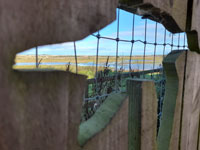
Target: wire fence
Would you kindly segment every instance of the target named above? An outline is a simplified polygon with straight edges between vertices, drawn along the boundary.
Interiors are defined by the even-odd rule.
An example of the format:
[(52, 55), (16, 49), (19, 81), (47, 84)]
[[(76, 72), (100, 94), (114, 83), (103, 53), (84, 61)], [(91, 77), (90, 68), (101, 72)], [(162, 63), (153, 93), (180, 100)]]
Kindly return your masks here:
[[(161, 115), (161, 113), (165, 87), (165, 80), (164, 71), (162, 67), (162, 60), (167, 54), (173, 50), (178, 50), (187, 49), (187, 41), (185, 33), (173, 34), (169, 32), (159, 23), (146, 19), (142, 19), (142, 17), (117, 9), (117, 18), (115, 22), (108, 30), (113, 31), (110, 35), (105, 32), (106, 29), (98, 31), (98, 32), (91, 34), (90, 38), (94, 38), (96, 43), (92, 42), (93, 48), (88, 52), (82, 52), (86, 55), (79, 55), (81, 47), (77, 46), (79, 42), (75, 41), (71, 43), (73, 48), (70, 56), (62, 56), (65, 61), (60, 67), (64, 65), (64, 70), (68, 71), (72, 71), (76, 73), (82, 73), (91, 76), (92, 79), (88, 79), (87, 86), (85, 93), (84, 104), (83, 120), (86, 120), (92, 116), (96, 110), (109, 94), (126, 91), (126, 80), (129, 78), (136, 78), (153, 79), (156, 85), (158, 98), (158, 114)], [(44, 68), (46, 61), (46, 55), (39, 55), (39, 47), (35, 47), (36, 68)], [(50, 63), (61, 63), (61, 57), (54, 56)], [(83, 72), (84, 68), (87, 71)]]
[[(158, 118), (160, 118), (162, 110), (162, 105), (164, 97), (165, 89), (165, 80), (164, 71), (161, 64), (158, 66), (156, 66), (156, 60), (158, 48), (159, 46), (159, 54), (162, 55), (162, 60), (167, 53), (175, 49), (177, 50), (186, 49), (187, 47), (186, 41), (186, 37), (185, 33), (174, 34), (170, 33), (164, 28), (163, 33), (159, 32), (159, 38), (163, 39), (163, 41), (160, 39), (158, 41), (158, 23), (154, 21), (154, 38), (153, 36), (154, 41), (151, 42), (147, 40), (148, 28), (148, 19), (145, 19), (144, 24), (144, 29), (143, 40), (139, 39), (136, 39), (135, 32), (135, 25), (136, 27), (135, 20), (135, 14), (132, 15), (132, 29), (131, 34), (132, 36), (130, 40), (125, 39), (121, 39), (119, 35), (120, 33), (120, 8), (117, 11), (117, 25), (116, 27), (117, 31), (116, 38), (104, 36), (101, 35), (99, 31), (95, 34), (91, 34), (97, 39), (96, 60), (96, 75), (94, 79), (88, 80), (88, 87), (86, 91), (85, 104), (85, 111), (84, 116), (86, 120), (92, 116), (97, 108), (106, 98), (110, 94), (116, 92), (120, 92), (125, 90), (126, 84), (126, 79), (130, 78), (147, 78), (154, 79), (156, 86), (158, 98)], [(108, 74), (108, 69), (107, 64), (103, 70), (99, 71), (98, 69), (99, 47), (102, 39), (111, 41), (116, 42), (116, 46), (115, 65), (114, 75)], [(124, 72), (123, 67), (119, 69), (119, 44), (122, 42), (131, 43), (130, 49), (129, 62), (128, 72)], [(134, 69), (132, 63), (133, 52), (138, 50), (136, 46), (137, 42), (143, 44), (142, 67), (139, 68), (136, 74)], [(153, 69), (147, 69), (145, 68), (148, 55), (146, 55), (146, 51), (149, 46), (153, 46), (152, 56), (151, 54), (152, 60), (151, 64)], [(167, 38), (167, 32), (171, 35), (171, 39)], [(166, 53), (166, 49), (169, 51)]]
[[(138, 43), (142, 43), (143, 45), (143, 52), (142, 69), (137, 69), (140, 70), (145, 71), (146, 59), (146, 50), (148, 46), (153, 46), (153, 56), (152, 69), (158, 68), (158, 65), (156, 68), (156, 57), (157, 47), (160, 46), (158, 47), (162, 46), (162, 53), (163, 59), (166, 54), (166, 46), (171, 47), (171, 51), (174, 49), (183, 49), (187, 48), (185, 33), (179, 33), (177, 37), (177, 41), (175, 45), (174, 39), (175, 41), (174, 34), (171, 34), (171, 44), (168, 39), (168, 41), (166, 41), (167, 39), (167, 31), (168, 30), (164, 29), (164, 33), (159, 33), (160, 35), (163, 34), (163, 42), (161, 43), (162, 42), (159, 43), (157, 39), (158, 39), (158, 24), (156, 21), (155, 24), (154, 31), (155, 29), (154, 38), (154, 42), (151, 42), (147, 41), (148, 20), (149, 19), (145, 19), (144, 26), (144, 40), (136, 39), (135, 38), (135, 16), (133, 13), (132, 22), (132, 39), (130, 40), (120, 39), (119, 36), (120, 30), (119, 32), (120, 18), (120, 9), (118, 9), (117, 14), (117, 34), (116, 38), (107, 37), (105, 36), (101, 36), (99, 32), (97, 33), (99, 34), (93, 34), (91, 35), (97, 38), (97, 42), (96, 65), (96, 78), (98, 78), (98, 73), (97, 75), (98, 69), (98, 62), (99, 50), (100, 40), (102, 39), (111, 40), (114, 42), (116, 42), (116, 54), (115, 59), (116, 57), (115, 66), (115, 77), (116, 75), (115, 83), (116, 87), (117, 85), (118, 67), (118, 61), (119, 55), (118, 57), (119, 48), (119, 44), (120, 42), (124, 42), (131, 43), (130, 51), (129, 68), (129, 72), (131, 72), (133, 71), (132, 64), (132, 57), (134, 49), (134, 45), (135, 45)], [(145, 74), (143, 74), (143, 78), (145, 78)], [(181, 35), (183, 35), (182, 38), (181, 40)], [(182, 43), (183, 44), (181, 46), (180, 43)], [(161, 51), (161, 47), (160, 50), (158, 51)], [(114, 88), (117, 89), (117, 88), (118, 87)]]

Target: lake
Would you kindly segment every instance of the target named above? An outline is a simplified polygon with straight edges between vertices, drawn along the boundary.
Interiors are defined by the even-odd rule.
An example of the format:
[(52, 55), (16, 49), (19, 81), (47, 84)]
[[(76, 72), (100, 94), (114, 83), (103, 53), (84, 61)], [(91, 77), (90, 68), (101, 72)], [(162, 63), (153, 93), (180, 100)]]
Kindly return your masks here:
[[(143, 64), (139, 63), (137, 63), (136, 64), (137, 60), (133, 60), (134, 64), (131, 64), (131, 68), (134, 69), (139, 70), (143, 70)], [(40, 65), (67, 65), (70, 63), (61, 62), (41, 62)], [(144, 68), (144, 70), (148, 70), (153, 69), (153, 63), (152, 63), (148, 60), (146, 60)], [(36, 65), (35, 61), (34, 63), (32, 62), (28, 62), (30, 63), (18, 63), (14, 65), (19, 66), (32, 66)], [(96, 64), (92, 62), (89, 62), (85, 63), (78, 63), (78, 66), (94, 66), (95, 68)], [(129, 70), (129, 64), (127, 62), (123, 62), (126, 64), (123, 64), (123, 69), (128, 70)], [(111, 68), (115, 68), (116, 66), (115, 62), (111, 62), (107, 65)], [(155, 64), (154, 70), (155, 69), (163, 67), (159, 64)], [(122, 66), (122, 62), (119, 62), (118, 64), (118, 68), (119, 70)], [(99, 63), (98, 66), (102, 66), (101, 67), (105, 66), (105, 63)], [(69, 64), (71, 65), (75, 65), (75, 63), (71, 63)], [(141, 63), (141, 60), (140, 61)]]

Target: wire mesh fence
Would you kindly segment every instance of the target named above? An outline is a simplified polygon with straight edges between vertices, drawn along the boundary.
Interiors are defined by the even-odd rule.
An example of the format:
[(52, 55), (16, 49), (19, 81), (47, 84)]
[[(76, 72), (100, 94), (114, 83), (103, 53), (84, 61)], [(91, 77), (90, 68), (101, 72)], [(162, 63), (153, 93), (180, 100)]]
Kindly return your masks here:
[[(160, 119), (162, 109), (162, 105), (164, 96), (165, 84), (165, 80), (164, 71), (161, 63), (163, 59), (167, 54), (173, 50), (179, 50), (187, 48), (187, 44), (186, 37), (185, 33), (174, 34), (170, 33), (162, 26), (158, 23), (147, 19), (142, 20), (142, 18), (138, 21), (142, 22), (138, 24), (143, 25), (143, 31), (142, 36), (135, 36), (138, 34), (137, 29), (137, 25), (138, 17), (136, 20), (136, 15), (132, 14), (132, 22), (131, 39), (126, 39), (120, 38), (120, 8), (117, 11), (117, 16), (116, 31), (117, 29), (116, 37), (101, 36), (100, 32), (91, 35), (97, 38), (96, 67), (96, 75), (94, 79), (88, 80), (88, 88), (86, 91), (86, 99), (85, 97), (87, 115), (90, 106), (92, 115), (98, 105), (110, 94), (114, 92), (118, 92), (126, 90), (126, 79), (131, 78), (146, 78), (155, 80), (157, 90), (158, 102), (158, 115)], [(115, 66), (113, 66), (114, 70), (114, 74), (108, 74), (108, 67), (106, 64), (103, 70), (99, 70), (98, 68), (99, 46), (103, 40), (109, 40), (116, 44)], [(124, 43), (130, 44), (130, 55), (129, 53), (128, 63), (124, 63), (127, 59), (126, 60), (127, 55), (122, 57), (120, 61), (119, 51), (122, 49), (119, 45)], [(143, 47), (143, 55), (140, 55), (140, 59), (135, 64), (134, 52), (139, 51), (138, 47)], [(90, 114), (84, 118), (88, 119), (89, 118), (91, 114)], [(93, 107), (87, 104), (92, 102)], [(133, 65), (137, 64), (137, 68)], [(147, 23), (150, 22), (150, 25)], [(105, 63), (108, 64), (108, 61)], [(167, 38), (167, 34), (169, 35)]]
[[(117, 17), (116, 21), (104, 29), (90, 35), (87, 39), (80, 41), (76, 41), (69, 43), (60, 44), (61, 48), (62, 53), (66, 50), (64, 55), (55, 54), (59, 46), (60, 45), (54, 45), (50, 47), (37, 47), (30, 51), (30, 57), (33, 57), (34, 62), (30, 62), (31, 58), (28, 58), (26, 52), (26, 57), (27, 59), (20, 62), (20, 58), (23, 54), (17, 56), (16, 60), (18, 60), (16, 66), (25, 63), (29, 63), (29, 67), (35, 68), (51, 68), (64, 70), (87, 75), (89, 77), (86, 88), (84, 101), (83, 103), (84, 107), (83, 120), (90, 118), (95, 111), (106, 98), (109, 95), (116, 92), (122, 92), (126, 91), (126, 80), (129, 78), (136, 78), (153, 79), (156, 85), (158, 98), (158, 114), (161, 116), (165, 85), (165, 80), (164, 71), (162, 67), (162, 60), (167, 54), (173, 50), (187, 49), (187, 41), (185, 33), (173, 34), (167, 31), (161, 24), (124, 11), (117, 8)], [(50, 50), (53, 54), (49, 54)], [(62, 45), (65, 49), (62, 50)]]

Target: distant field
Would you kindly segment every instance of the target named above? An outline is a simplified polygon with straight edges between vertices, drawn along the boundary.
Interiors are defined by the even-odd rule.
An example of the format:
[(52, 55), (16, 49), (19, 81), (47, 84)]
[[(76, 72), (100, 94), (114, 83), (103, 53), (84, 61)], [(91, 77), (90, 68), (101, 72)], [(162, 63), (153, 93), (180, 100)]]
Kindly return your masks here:
[[(69, 63), (67, 62), (75, 63), (75, 57), (73, 56), (67, 56), (45, 55), (41, 55), (37, 58), (43, 62), (64, 62)], [(35, 55), (17, 55), (15, 61), (16, 62), (35, 62)], [(96, 62), (96, 56), (78, 56), (77, 59), (78, 59), (78, 63)], [(132, 60), (137, 60), (138, 62), (136, 63), (143, 63), (143, 56), (134, 56), (133, 55)], [(98, 62), (101, 63), (106, 63), (107, 59), (107, 56), (99, 56), (98, 58)], [(125, 60), (129, 60), (131, 58), (128, 56), (119, 56), (118, 59), (118, 61), (122, 61), (122, 59), (125, 63)], [(163, 56), (156, 56), (155, 58), (155, 62), (157, 63), (161, 63), (163, 58)], [(116, 57), (114, 56), (109, 56), (109, 62), (114, 62), (116, 61)], [(151, 63), (153, 62), (154, 58), (153, 56), (146, 56), (145, 59), (151, 61)]]
[[(75, 57), (73, 56), (67, 56), (41, 55), (37, 58), (40, 63), (39, 68), (42, 69), (50, 69), (61, 70), (66, 71), (67, 68), (69, 63), (74, 65), (70, 65), (69, 70), (73, 72), (77, 71), (76, 70), (74, 63), (75, 65)], [(87, 78), (92, 78), (95, 76), (96, 56), (77, 56), (78, 64), (83, 64), (90, 63), (94, 65), (92, 65), (78, 66), (78, 73), (87, 75), (89, 77)], [(35, 69), (36, 67), (37, 66), (33, 65), (36, 61), (35, 55), (17, 55), (15, 60), (16, 64), (19, 63), (31, 63), (33, 64), (31, 65), (16, 65), (12, 67), (15, 69)], [(108, 58), (107, 56), (99, 56), (98, 59), (98, 64), (102, 64), (98, 66), (98, 70), (103, 70)], [(125, 65), (128, 66), (130, 57), (128, 56), (119, 56), (118, 59), (118, 65), (121, 66)], [(132, 64), (141, 64), (139, 65), (143, 64), (143, 56), (133, 56), (132, 59)], [(114, 64), (116, 61), (116, 57), (112, 56), (109, 56), (109, 59), (108, 64), (112, 64), (112, 67), (109, 68), (114, 71)], [(153, 64), (154, 58), (153, 56), (146, 56), (145, 59), (145, 64)], [(162, 63), (163, 56), (156, 56), (155, 59), (155, 64), (157, 64), (157, 65)], [(43, 65), (46, 63), (59, 63), (67, 63), (63, 65)]]
[[(79, 67), (78, 68), (78, 73), (81, 74), (88, 76), (88, 79), (93, 78), (94, 78), (95, 74), (95, 67), (89, 66), (81, 66)], [(40, 65), (39, 68), (40, 69), (56, 70), (66, 71), (67, 67), (68, 66), (62, 65)], [(37, 69), (35, 65), (32, 65), (28, 66), (13, 66), (13, 69), (18, 69), (22, 70), (31, 69)], [(70, 71), (75, 73), (76, 71), (76, 70), (75, 66), (70, 66), (69, 72)], [(100, 71), (100, 69), (103, 70), (103, 68), (99, 68)]]

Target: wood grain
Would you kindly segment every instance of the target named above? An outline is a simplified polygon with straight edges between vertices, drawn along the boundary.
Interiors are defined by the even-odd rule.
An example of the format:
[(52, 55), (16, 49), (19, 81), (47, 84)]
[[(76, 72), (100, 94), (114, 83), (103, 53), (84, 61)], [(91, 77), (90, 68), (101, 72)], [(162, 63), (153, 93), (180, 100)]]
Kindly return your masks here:
[(161, 150), (197, 150), (199, 137), (199, 133), (200, 97), (200, 73), (199, 71), (200, 55), (195, 52), (185, 51), (176, 51), (169, 54), (165, 59), (163, 63), (166, 71), (167, 80), (166, 91), (164, 102), (162, 119), (161, 126), (159, 130), (158, 143), (158, 149)]
[(91, 138), (83, 147), (84, 150), (128, 150), (128, 110), (129, 102), (127, 97), (123, 102), (120, 108), (113, 117), (110, 121), (108, 125), (100, 132)]
[(156, 21), (162, 23), (170, 32), (175, 33), (179, 32), (184, 31), (186, 30), (187, 14), (187, 10), (188, 0), (135, 0), (137, 1), (131, 0), (120, 0), (120, 7), (125, 10), (129, 11)]
[(129, 97), (129, 150), (135, 150), (133, 149), (142, 150), (156, 150), (157, 148), (156, 140), (157, 122), (157, 100), (155, 90), (154, 82), (149, 80), (128, 80), (127, 85)]
[(200, 53), (200, 12), (199, 14), (200, 8), (200, 4), (199, 0), (193, 0), (193, 3), (191, 7), (192, 7), (191, 10), (192, 8), (191, 12), (192, 10), (191, 19), (191, 23), (190, 32), (186, 33), (188, 34), (188, 42), (189, 40), (188, 45), (190, 50), (195, 51), (199, 53)]
[[(198, 140), (199, 121), (200, 107), (200, 64), (200, 55), (194, 52), (186, 52), (188, 53), (184, 53), (182, 57), (184, 57), (184, 55), (187, 55), (187, 58), (185, 74), (185, 87), (183, 101), (182, 119), (181, 126), (182, 124), (181, 130), (181, 146), (181, 150), (197, 150)], [(182, 63), (183, 65), (183, 60), (178, 60), (177, 64), (178, 63), (180, 64)], [(178, 69), (179, 65), (177, 65)]]

